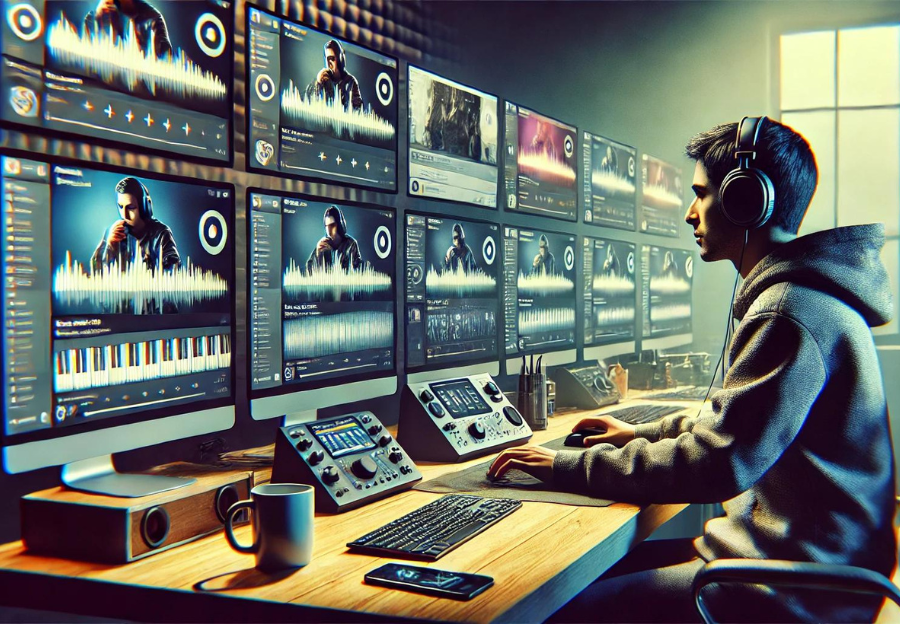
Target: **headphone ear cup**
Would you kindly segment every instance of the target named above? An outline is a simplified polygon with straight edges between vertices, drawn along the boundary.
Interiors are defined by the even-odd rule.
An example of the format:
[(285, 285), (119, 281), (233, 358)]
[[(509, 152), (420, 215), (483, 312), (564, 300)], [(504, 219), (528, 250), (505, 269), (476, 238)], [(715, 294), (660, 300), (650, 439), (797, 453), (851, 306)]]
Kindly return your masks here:
[(760, 170), (753, 168), (746, 169), (735, 169), (727, 174), (720, 187), (720, 203), (723, 214), (730, 222), (742, 228), (751, 229), (760, 227), (768, 221), (773, 211), (775, 198), (774, 186), (768, 176)]
[(144, 218), (148, 219), (152, 218), (153, 214), (153, 210), (152, 199), (149, 193), (145, 192), (144, 201)]

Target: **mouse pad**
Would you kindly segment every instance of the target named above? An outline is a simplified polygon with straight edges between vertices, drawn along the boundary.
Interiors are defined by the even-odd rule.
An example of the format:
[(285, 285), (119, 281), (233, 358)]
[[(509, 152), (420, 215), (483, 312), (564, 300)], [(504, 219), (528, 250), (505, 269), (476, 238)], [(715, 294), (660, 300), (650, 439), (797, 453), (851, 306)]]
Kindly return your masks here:
[[(417, 484), (413, 489), (435, 493), (470, 493), (486, 497), (505, 498), (526, 501), (547, 502), (580, 506), (604, 507), (616, 502), (574, 493), (550, 489), (547, 484), (519, 470), (511, 470), (497, 481), (489, 481), (486, 476), (487, 470), (497, 453), (490, 456), (485, 462)], [(552, 450), (564, 450), (565, 436), (541, 445)]]

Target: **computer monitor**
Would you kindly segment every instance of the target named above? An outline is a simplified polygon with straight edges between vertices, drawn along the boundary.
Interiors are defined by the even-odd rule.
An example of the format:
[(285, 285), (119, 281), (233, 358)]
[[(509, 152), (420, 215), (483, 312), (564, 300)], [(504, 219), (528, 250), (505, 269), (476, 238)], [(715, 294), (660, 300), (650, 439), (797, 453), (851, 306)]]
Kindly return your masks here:
[(504, 225), (503, 263), (504, 269), (504, 337), (508, 374), (519, 373), (521, 362), (517, 357), (530, 354), (544, 354), (543, 363), (547, 365), (567, 364), (576, 361), (576, 235), (515, 227)]
[(691, 251), (668, 248), (644, 244), (641, 249), (642, 281), (642, 350), (671, 348), (693, 342), (692, 329), (692, 293), (693, 255)]
[(642, 154), (642, 201), (640, 227), (641, 232), (677, 238), (679, 230), (684, 227), (684, 214), (682, 180), (682, 174), (680, 169), (661, 160)]
[(3, 3), (4, 18), (0, 30), (2, 50), (0, 118), (4, 123), (117, 143), (131, 149), (156, 152), (220, 164), (232, 163), (233, 65), (234, 3), (230, 0), (156, 0), (139, 3), (101, 2), (94, 0), (27, 0)]
[(248, 189), (248, 323), (250, 343), (248, 353), (250, 411), (255, 420), (286, 416), (289, 423), (315, 419), (316, 409), (392, 394), (396, 391), (395, 216), (391, 209), (351, 204), (259, 189)]
[(636, 246), (632, 243), (584, 236), (583, 242), (584, 346), (584, 360), (600, 359), (635, 352), (636, 304)]
[[(80, 489), (133, 497), (169, 487), (158, 485), (156, 477), (114, 474), (110, 454), (228, 428), (234, 423), (234, 190), (230, 185), (158, 176), (8, 152), (0, 156), (3, 197), (3, 394), (4, 398), (3, 459), (6, 472), (16, 473), (63, 464), (63, 482)], [(98, 479), (82, 479), (87, 473)]]
[(410, 384), (437, 378), (482, 373), (495, 375), (499, 372), (498, 335), (500, 263), (499, 253), (500, 227), (494, 223), (406, 212), (406, 368)]
[(409, 115), (409, 195), (441, 199), (489, 208), (497, 208), (499, 126), (497, 97), (447, 79), (410, 65), (408, 69)]
[(584, 223), (633, 231), (635, 230), (637, 208), (636, 193), (636, 164), (637, 149), (595, 134), (583, 132), (583, 193)]
[(504, 172), (507, 209), (572, 221), (577, 221), (577, 161), (576, 150), (577, 128), (506, 101), (505, 106), (505, 139)]
[(253, 6), (247, 5), (247, 164), (251, 171), (317, 180), (390, 192), (397, 191), (398, 63), (396, 59)]

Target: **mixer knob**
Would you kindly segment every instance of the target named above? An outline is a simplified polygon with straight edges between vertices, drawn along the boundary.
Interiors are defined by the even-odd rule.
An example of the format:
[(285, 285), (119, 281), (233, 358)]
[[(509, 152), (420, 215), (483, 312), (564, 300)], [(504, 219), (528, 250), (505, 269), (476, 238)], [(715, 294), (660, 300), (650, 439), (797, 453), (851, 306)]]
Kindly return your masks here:
[(334, 484), (339, 480), (340, 476), (338, 470), (333, 466), (329, 466), (324, 469), (322, 475), (322, 479), (325, 484), (330, 485)]
[(316, 465), (320, 463), (320, 462), (324, 460), (324, 452), (320, 450), (316, 450), (318, 451), (313, 451), (310, 455), (308, 459), (310, 465)]
[(376, 475), (378, 467), (376, 463), (369, 456), (364, 456), (354, 461), (351, 466), (351, 469), (355, 475), (362, 479), (368, 480)]
[(384, 447), (391, 443), (392, 439), (391, 435), (385, 434), (378, 439), (378, 442), (379, 446)]
[(403, 459), (403, 454), (398, 450), (394, 450), (396, 451), (391, 452), (389, 456), (389, 460), (394, 463), (397, 463)]
[(302, 439), (296, 444), (296, 448), (302, 452), (304, 452), (310, 449), (312, 445), (312, 440), (305, 438), (307, 439)]
[(476, 439), (480, 440), (485, 438), (485, 430), (483, 426), (480, 421), (475, 421), (469, 426), (468, 430), (471, 435)]

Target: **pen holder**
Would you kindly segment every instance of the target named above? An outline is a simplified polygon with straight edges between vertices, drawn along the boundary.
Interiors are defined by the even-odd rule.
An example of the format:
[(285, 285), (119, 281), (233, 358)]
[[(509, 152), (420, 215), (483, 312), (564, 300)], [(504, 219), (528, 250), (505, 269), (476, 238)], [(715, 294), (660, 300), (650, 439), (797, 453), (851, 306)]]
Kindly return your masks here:
[(519, 411), (532, 430), (543, 430), (547, 428), (547, 394), (546, 377), (543, 375), (532, 375), (529, 381), (530, 389), (519, 392), (518, 403)]

